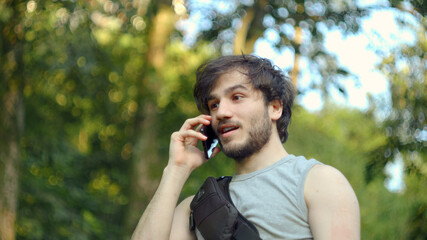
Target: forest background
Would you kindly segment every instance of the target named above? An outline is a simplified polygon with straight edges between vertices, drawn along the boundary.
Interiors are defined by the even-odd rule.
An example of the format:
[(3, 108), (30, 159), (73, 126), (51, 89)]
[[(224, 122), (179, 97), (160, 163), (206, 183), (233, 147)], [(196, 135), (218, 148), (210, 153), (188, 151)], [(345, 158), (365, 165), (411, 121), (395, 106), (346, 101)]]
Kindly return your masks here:
[[(256, 41), (268, 31), (275, 31), (280, 37), (273, 47), (277, 49), (287, 49), (293, 52), (293, 67), (283, 70), (291, 76), (300, 96), (313, 89), (320, 91), (325, 103), (320, 111), (310, 112), (300, 105), (295, 105), (289, 140), (284, 146), (291, 153), (317, 159), (338, 169), (346, 175), (357, 194), (361, 209), (362, 239), (427, 239), (427, 167), (426, 162), (427, 126), (426, 122), (427, 86), (427, 1), (386, 1), (365, 5), (353, 1), (295, 0), (226, 1), (142, 0), (36, 0), (24, 1), (0, 0), (0, 239), (129, 239), (138, 220), (156, 188), (167, 159), (170, 134), (179, 128), (185, 119), (198, 114), (192, 95), (196, 69), (201, 63), (224, 54), (252, 53)], [(394, 9), (397, 13), (396, 24), (412, 32), (417, 39), (411, 44), (402, 44), (386, 52), (375, 52), (382, 60), (376, 67), (388, 81), (388, 104), (371, 97), (368, 108), (364, 111), (335, 104), (330, 97), (332, 91), (348, 96), (344, 82), (358, 77), (339, 63), (336, 56), (326, 50), (324, 45), (325, 29), (338, 29), (344, 34), (356, 34), (360, 29), (360, 20), (378, 9)], [(193, 194), (208, 175), (218, 176), (232, 174), (233, 162), (220, 155), (193, 173), (184, 188), (181, 198)], [(389, 179), (383, 169), (396, 159), (403, 161), (404, 187), (390, 192), (384, 185)], [(184, 24), (193, 13), (204, 16), (192, 41), (188, 43), (189, 32), (194, 30)], [(313, 83), (303, 88), (299, 84), (302, 59), (309, 64)], [(216, 7), (226, 3), (227, 10)]]

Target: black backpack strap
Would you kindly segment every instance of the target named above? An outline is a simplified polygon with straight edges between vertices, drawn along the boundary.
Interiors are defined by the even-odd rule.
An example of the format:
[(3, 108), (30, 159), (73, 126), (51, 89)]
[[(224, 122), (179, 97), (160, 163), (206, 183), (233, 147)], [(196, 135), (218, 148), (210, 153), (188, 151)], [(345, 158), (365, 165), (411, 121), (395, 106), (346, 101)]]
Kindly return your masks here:
[[(240, 239), (249, 240), (257, 240), (262, 239), (259, 237), (259, 233), (256, 227), (239, 212), (238, 213), (238, 220), (235, 231), (234, 231), (233, 235), (233, 239), (240, 240)], [(232, 178), (233, 177), (227, 176), (224, 176), (217, 178), (218, 185), (221, 187), (227, 200), (234, 206), (235, 206), (231, 198), (229, 190), (229, 183), (231, 182)]]

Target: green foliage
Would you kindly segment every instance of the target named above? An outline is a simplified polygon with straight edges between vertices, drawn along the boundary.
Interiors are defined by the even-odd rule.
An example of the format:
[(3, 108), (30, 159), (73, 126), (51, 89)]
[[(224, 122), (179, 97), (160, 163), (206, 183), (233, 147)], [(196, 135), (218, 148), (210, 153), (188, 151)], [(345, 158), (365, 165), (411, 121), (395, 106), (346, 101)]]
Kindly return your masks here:
[[(309, 77), (313, 79), (311, 87), (305, 89), (298, 89), (299, 93), (312, 89), (318, 89), (327, 97), (331, 88), (336, 89), (346, 96), (346, 91), (342, 83), (343, 77), (353, 74), (341, 66), (335, 56), (328, 52), (323, 45), (324, 38), (328, 29), (338, 29), (345, 33), (351, 34), (360, 31), (360, 18), (369, 14), (369, 8), (361, 8), (355, 1), (327, 1), (323, 0), (317, 1), (297, 1), (293, 0), (283, 1), (270, 0), (268, 1), (249, 1), (231, 2), (223, 1), (222, 8), (214, 3), (200, 6), (199, 1), (189, 1), (190, 13), (199, 17), (200, 21), (207, 22), (198, 38), (211, 41), (224, 54), (231, 54), (241, 31), (241, 26), (247, 17), (253, 15), (252, 19), (245, 34), (245, 42), (253, 45), (257, 39), (263, 39), (268, 41), (276, 48), (277, 52), (289, 50), (306, 61), (310, 72)], [(253, 48), (234, 49), (234, 53), (251, 53)], [(298, 75), (298, 69), (284, 69)], [(295, 58), (294, 67), (299, 64)], [(299, 79), (293, 79), (296, 83)]]
[[(376, 128), (376, 122), (359, 111), (342, 109), (336, 106), (328, 106), (316, 115), (305, 112), (302, 108), (298, 108), (293, 119), (291, 126), (291, 133), (296, 132), (290, 141), (284, 145), (290, 152), (294, 151), (298, 154), (318, 159), (325, 163), (333, 166), (342, 171), (344, 175), (358, 182), (359, 187), (363, 189), (363, 178), (361, 178), (364, 168), (366, 156), (366, 152), (373, 148), (384, 141), (384, 137)], [(309, 132), (310, 137), (307, 137), (307, 132)], [(300, 144), (294, 144), (296, 140)], [(347, 168), (350, 164), (352, 168)], [(356, 175), (353, 179), (352, 175)]]
[[(78, 1), (74, 2), (31, 1), (19, 3), (12, 11), (17, 15), (16, 22), (9, 22), (10, 27), (1, 26), (6, 35), (12, 31), (23, 30), (16, 36), (22, 43), (23, 53), (22, 62), (17, 62), (23, 70), (25, 81), (22, 86), (26, 110), (25, 126), (26, 130), (22, 140), (23, 153), (19, 206), (16, 229), (18, 239), (97, 239), (113, 238), (118, 239), (123, 234), (120, 227), (125, 217), (123, 213), (128, 201), (127, 195), (129, 182), (127, 175), (132, 148), (133, 130), (141, 96), (147, 96), (147, 89), (140, 87), (141, 70), (144, 66), (144, 53), (147, 49), (144, 43), (144, 34), (119, 19), (128, 15), (137, 17), (133, 8), (117, 11), (120, 3), (112, 3), (111, 9), (97, 2)], [(11, 84), (18, 84), (12, 76), (5, 76), (11, 80)], [(2, 66), (8, 66), (9, 61)]]
[(425, 27), (422, 27), (419, 34), (420, 38), (415, 46), (404, 46), (396, 52), (385, 58), (379, 67), (380, 67), (386, 77), (390, 78), (391, 106), (389, 116), (383, 123), (383, 128), (387, 135), (386, 142), (373, 152), (374, 156), (368, 167), (368, 180), (372, 179), (388, 161), (391, 161), (402, 153), (409, 171), (414, 171), (421, 175), (426, 176), (426, 163), (421, 160), (425, 159), (427, 142), (423, 135), (425, 131), (427, 106), (427, 96), (424, 90), (427, 85), (426, 49)]
[(427, 85), (427, 54), (426, 21), (425, 17), (421, 17), (422, 21), (411, 26), (417, 34), (417, 40), (414, 45), (405, 45), (393, 51), (390, 55), (385, 57), (379, 67), (389, 80), (391, 97), (391, 105), (388, 118), (383, 121), (381, 127), (386, 136), (384, 143), (372, 150), (366, 166), (367, 180), (374, 181), (379, 176), (383, 175), (382, 171), (385, 165), (396, 160), (402, 160), (405, 164), (404, 168), (406, 189), (402, 189), (404, 200), (399, 198), (401, 205), (397, 205), (395, 209), (396, 213), (395, 217), (400, 219), (404, 218), (407, 222), (407, 228), (401, 231), (398, 236), (409, 239), (424, 239), (427, 235), (427, 228), (425, 224), (427, 217), (425, 212), (427, 197), (424, 190), (427, 186), (427, 140), (425, 136), (427, 123), (426, 119), (427, 105), (427, 95), (425, 90)]
[[(60, 142), (56, 144), (51, 142), (45, 143), (43, 138), (43, 144), (34, 144), (27, 152), (26, 160), (23, 164), (19, 214), (17, 226), (18, 239), (96, 239), (107, 238), (120, 235), (120, 228), (116, 223), (122, 216), (122, 209), (126, 202), (126, 197), (120, 189), (125, 183), (121, 178), (123, 169), (103, 169), (96, 159), (84, 157), (71, 147)], [(92, 162), (86, 165), (85, 162)]]
[(325, 109), (315, 114), (307, 112), (301, 108), (296, 109), (290, 129), (290, 136), (288, 141), (285, 145), (287, 151), (296, 155), (303, 155), (309, 158), (314, 158), (338, 169), (345, 175), (354, 189), (358, 198), (361, 212), (362, 239), (423, 239), (425, 235), (425, 204), (427, 200), (427, 194), (425, 193), (426, 183), (415, 174), (407, 175), (406, 180), (406, 191), (401, 193), (392, 193), (385, 188), (383, 178), (376, 178), (367, 184), (365, 180), (365, 166), (370, 160), (370, 152), (385, 143), (387, 138), (386, 134), (378, 127), (379, 123), (373, 117), (359, 111), (346, 109), (331, 105), (326, 105)]
[[(19, 140), (21, 160), (19, 167), (20, 181), (16, 229), (17, 239), (119, 239), (131, 234), (123, 230), (127, 217), (126, 213), (133, 190), (130, 175), (136, 155), (141, 126), (147, 118), (144, 107), (152, 106), (155, 123), (151, 127), (156, 135), (152, 137), (156, 144), (153, 150), (160, 160), (153, 163), (147, 174), (150, 179), (159, 179), (168, 158), (170, 133), (179, 129), (185, 120), (198, 114), (192, 94), (196, 68), (203, 62), (219, 55), (219, 46), (232, 40), (223, 38), (233, 19), (240, 18), (252, 7), (241, 3), (231, 15), (212, 14), (213, 28), (203, 34), (204, 39), (191, 48), (185, 45), (177, 32), (165, 40), (164, 63), (154, 67), (150, 58), (150, 33), (159, 5), (153, 0), (148, 6), (126, 1), (42, 1), (0, 1), (0, 55), (1, 76), (0, 97), (3, 107), (11, 91), (20, 92), (25, 107), (22, 125), (26, 128)], [(312, 157), (337, 168), (346, 175), (358, 195), (361, 207), (363, 239), (420, 239), (427, 234), (424, 224), (426, 218), (425, 141), (419, 141), (419, 133), (425, 130), (425, 61), (426, 43), (421, 31), (417, 46), (408, 46), (385, 59), (381, 67), (390, 78), (393, 101), (392, 117), (379, 128), (372, 114), (330, 106), (318, 114), (308, 113), (297, 105), (290, 131), (290, 141), (284, 145), (290, 153)], [(365, 12), (346, 1), (341, 12), (325, 1), (319, 1), (326, 11), (319, 15), (310, 13), (309, 1), (270, 1), (261, 19), (267, 18), (265, 26), (258, 26), (256, 30), (274, 29), (279, 23), (302, 27), (311, 38), (309, 43), (300, 45), (292, 42), (291, 36), (281, 32), (279, 46), (288, 45), (317, 64), (326, 63), (327, 67), (318, 69), (323, 77), (330, 74), (347, 75), (346, 69), (337, 68), (334, 58), (326, 55), (321, 46), (322, 34), (318, 22), (352, 31), (357, 31), (357, 19)], [(388, 192), (380, 178), (385, 163), (392, 157), (384, 158), (383, 150), (397, 148), (407, 159), (406, 192), (398, 194)], [(207, 176), (233, 175), (233, 162), (221, 153), (192, 174), (183, 190), (181, 198), (194, 194)], [(376, 171), (367, 170), (372, 180), (367, 184), (364, 180), (366, 165), (376, 166)], [(6, 138), (17, 129), (4, 129), (1, 125), (0, 134)], [(375, 153), (382, 157), (372, 159), (368, 153)], [(267, 20), (272, 18), (277, 22), (270, 27)], [(325, 79), (339, 85), (337, 79)], [(285, 8), (289, 17), (282, 17)], [(2, 108), (1, 117), (8, 113)]]

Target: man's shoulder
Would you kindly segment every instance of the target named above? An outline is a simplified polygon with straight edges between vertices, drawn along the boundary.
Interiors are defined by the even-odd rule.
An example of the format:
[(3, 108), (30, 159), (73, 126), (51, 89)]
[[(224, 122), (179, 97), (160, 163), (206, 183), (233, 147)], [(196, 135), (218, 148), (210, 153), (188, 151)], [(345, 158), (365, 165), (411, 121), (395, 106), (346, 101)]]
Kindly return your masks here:
[(190, 215), (191, 209), (190, 210), (190, 205), (194, 197), (194, 195), (193, 195), (186, 198), (179, 203), (175, 209), (175, 215), (182, 219), (183, 220), (188, 219)]
[(339, 170), (329, 165), (323, 164), (317, 164), (313, 166), (308, 175), (313, 177), (320, 178), (340, 178), (345, 177)]
[(293, 170), (291, 171), (295, 171), (299, 173), (304, 180), (306, 178), (309, 172), (311, 172), (314, 167), (318, 165), (323, 165), (323, 163), (313, 158), (307, 158), (304, 156), (297, 156), (290, 154), (284, 159), (282, 160), (286, 160), (283, 162), (288, 162), (289, 164), (290, 165), (284, 164), (283, 168), (289, 168), (290, 166)]
[(351, 198), (355, 197), (352, 187), (344, 175), (337, 169), (331, 166), (323, 164), (318, 164), (313, 166), (309, 172), (308, 172), (304, 188), (304, 195), (308, 206), (311, 201), (334, 201), (343, 198), (338, 198), (336, 197), (345, 195)]
[[(322, 236), (326, 239), (331, 239), (331, 235), (339, 239), (360, 239), (360, 211), (357, 198), (350, 184), (342, 173), (333, 167), (326, 165), (315, 165), (308, 174), (304, 190), (304, 195), (307, 207), (309, 210), (309, 222), (314, 238)], [(324, 220), (329, 218), (329, 222)]]
[(178, 207), (189, 211), (190, 207), (190, 205), (195, 195), (191, 195), (193, 196), (186, 197), (184, 200), (183, 199), (177, 207), (178, 209)]
[(175, 209), (172, 227), (171, 232), (170, 239), (196, 239), (194, 232), (190, 231), (189, 223), (190, 209), (190, 204), (193, 198), (194, 198), (194, 194), (193, 196), (188, 197), (181, 201)]
[(307, 175), (306, 184), (316, 187), (322, 186), (323, 184), (327, 183), (335, 185), (336, 184), (343, 184), (347, 185), (349, 183), (348, 182), (345, 176), (337, 169), (329, 165), (323, 164), (315, 164), (310, 170)]

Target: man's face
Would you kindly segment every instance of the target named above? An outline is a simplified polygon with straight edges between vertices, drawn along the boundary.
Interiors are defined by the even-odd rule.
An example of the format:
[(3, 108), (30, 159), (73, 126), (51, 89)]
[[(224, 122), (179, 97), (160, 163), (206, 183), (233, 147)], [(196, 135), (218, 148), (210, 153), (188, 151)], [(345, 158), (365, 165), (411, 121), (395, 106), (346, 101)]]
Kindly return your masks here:
[(261, 91), (254, 89), (247, 76), (239, 72), (239, 70), (233, 70), (220, 76), (217, 80), (209, 96), (208, 101), (209, 110), (212, 117), (212, 127), (217, 134), (220, 140), (222, 150), (227, 156), (236, 160), (241, 160), (246, 158), (259, 151), (270, 139), (272, 128), (272, 123)]

